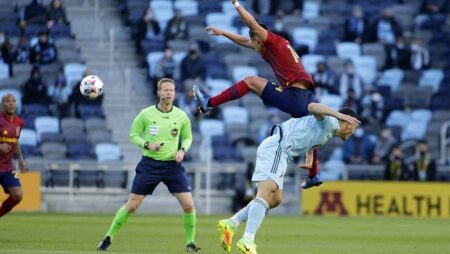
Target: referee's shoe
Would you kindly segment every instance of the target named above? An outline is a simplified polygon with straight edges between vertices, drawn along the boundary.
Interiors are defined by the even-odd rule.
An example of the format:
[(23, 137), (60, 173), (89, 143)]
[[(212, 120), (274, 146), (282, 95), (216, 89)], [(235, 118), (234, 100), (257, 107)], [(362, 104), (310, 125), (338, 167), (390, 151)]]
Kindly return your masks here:
[(97, 247), (97, 251), (107, 251), (107, 250), (111, 244), (111, 240), (110, 236), (106, 236), (99, 244)]
[(192, 242), (188, 244), (187, 243), (186, 250), (189, 254), (190, 253), (198, 252), (201, 248), (197, 246), (194, 242)]

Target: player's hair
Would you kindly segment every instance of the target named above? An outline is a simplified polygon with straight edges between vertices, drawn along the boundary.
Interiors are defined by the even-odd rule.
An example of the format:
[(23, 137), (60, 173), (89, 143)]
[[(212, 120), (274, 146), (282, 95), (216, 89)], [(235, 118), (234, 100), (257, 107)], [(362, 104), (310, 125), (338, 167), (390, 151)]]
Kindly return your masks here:
[[(255, 36), (254, 30), (253, 32), (250, 28), (249, 33), (250, 38), (256, 37)], [(266, 30), (267, 30), (267, 26), (266, 25), (262, 23), (257, 23)]]
[(359, 117), (357, 113), (352, 109), (348, 107), (343, 107), (345, 108), (341, 108), (338, 112), (343, 114), (351, 116), (359, 120)]
[(1, 99), (2, 104), (8, 97), (12, 97), (15, 101), (15, 99), (14, 95), (10, 93), (7, 93), (3, 95)]
[(163, 78), (159, 80), (157, 84), (157, 90), (160, 90), (163, 83), (167, 83), (165, 82), (172, 83), (174, 85), (175, 85), (175, 81), (173, 79), (169, 78)]

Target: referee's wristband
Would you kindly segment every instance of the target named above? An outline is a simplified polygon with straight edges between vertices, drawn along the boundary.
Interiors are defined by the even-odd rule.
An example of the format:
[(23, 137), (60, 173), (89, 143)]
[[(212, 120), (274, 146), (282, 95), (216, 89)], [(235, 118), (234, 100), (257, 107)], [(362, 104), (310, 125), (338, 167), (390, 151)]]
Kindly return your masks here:
[(233, 4), (235, 8), (238, 8), (240, 5), (241, 4), (237, 1)]

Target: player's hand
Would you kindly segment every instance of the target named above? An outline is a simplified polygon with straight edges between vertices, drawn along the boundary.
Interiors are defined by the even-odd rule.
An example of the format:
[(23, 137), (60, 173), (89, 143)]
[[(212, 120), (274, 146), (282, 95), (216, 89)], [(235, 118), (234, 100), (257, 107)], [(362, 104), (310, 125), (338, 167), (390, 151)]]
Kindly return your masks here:
[(22, 173), (26, 173), (28, 170), (28, 169), (24, 160), (23, 159), (19, 159), (18, 161), (19, 167), (20, 172)]
[(205, 28), (205, 32), (206, 30), (209, 34), (210, 35), (214, 35), (219, 36), (217, 35), (222, 35), (224, 34), (224, 30), (222, 30), (212, 26), (209, 26)]
[(154, 151), (159, 151), (160, 147), (161, 148), (160, 144), (150, 143), (147, 145), (147, 149)]
[(0, 151), (4, 152), (2, 153), (6, 153), (10, 152), (11, 148), (11, 147), (10, 145), (6, 143), (2, 143), (1, 145), (0, 143)]
[(357, 119), (351, 116), (345, 114), (339, 113), (337, 117), (338, 119), (349, 123), (355, 125), (359, 125), (361, 122)]
[(313, 164), (313, 154), (311, 149), (307, 154), (306, 152), (305, 158), (305, 162), (303, 164), (299, 164), (297, 165), (300, 169), (304, 169), (308, 170), (312, 168)]
[(177, 163), (181, 163), (183, 161), (185, 154), (186, 153), (182, 150), (179, 150), (176, 154), (174, 158)]

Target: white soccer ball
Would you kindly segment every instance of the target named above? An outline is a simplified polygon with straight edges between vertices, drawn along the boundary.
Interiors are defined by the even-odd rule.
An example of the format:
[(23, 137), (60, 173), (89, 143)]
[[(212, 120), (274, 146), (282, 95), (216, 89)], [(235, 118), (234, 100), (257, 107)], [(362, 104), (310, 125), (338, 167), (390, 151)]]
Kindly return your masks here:
[(103, 92), (103, 82), (98, 76), (94, 75), (89, 75), (85, 77), (84, 77), (80, 83), (80, 91), (82, 95), (90, 99), (94, 99), (101, 95)]

